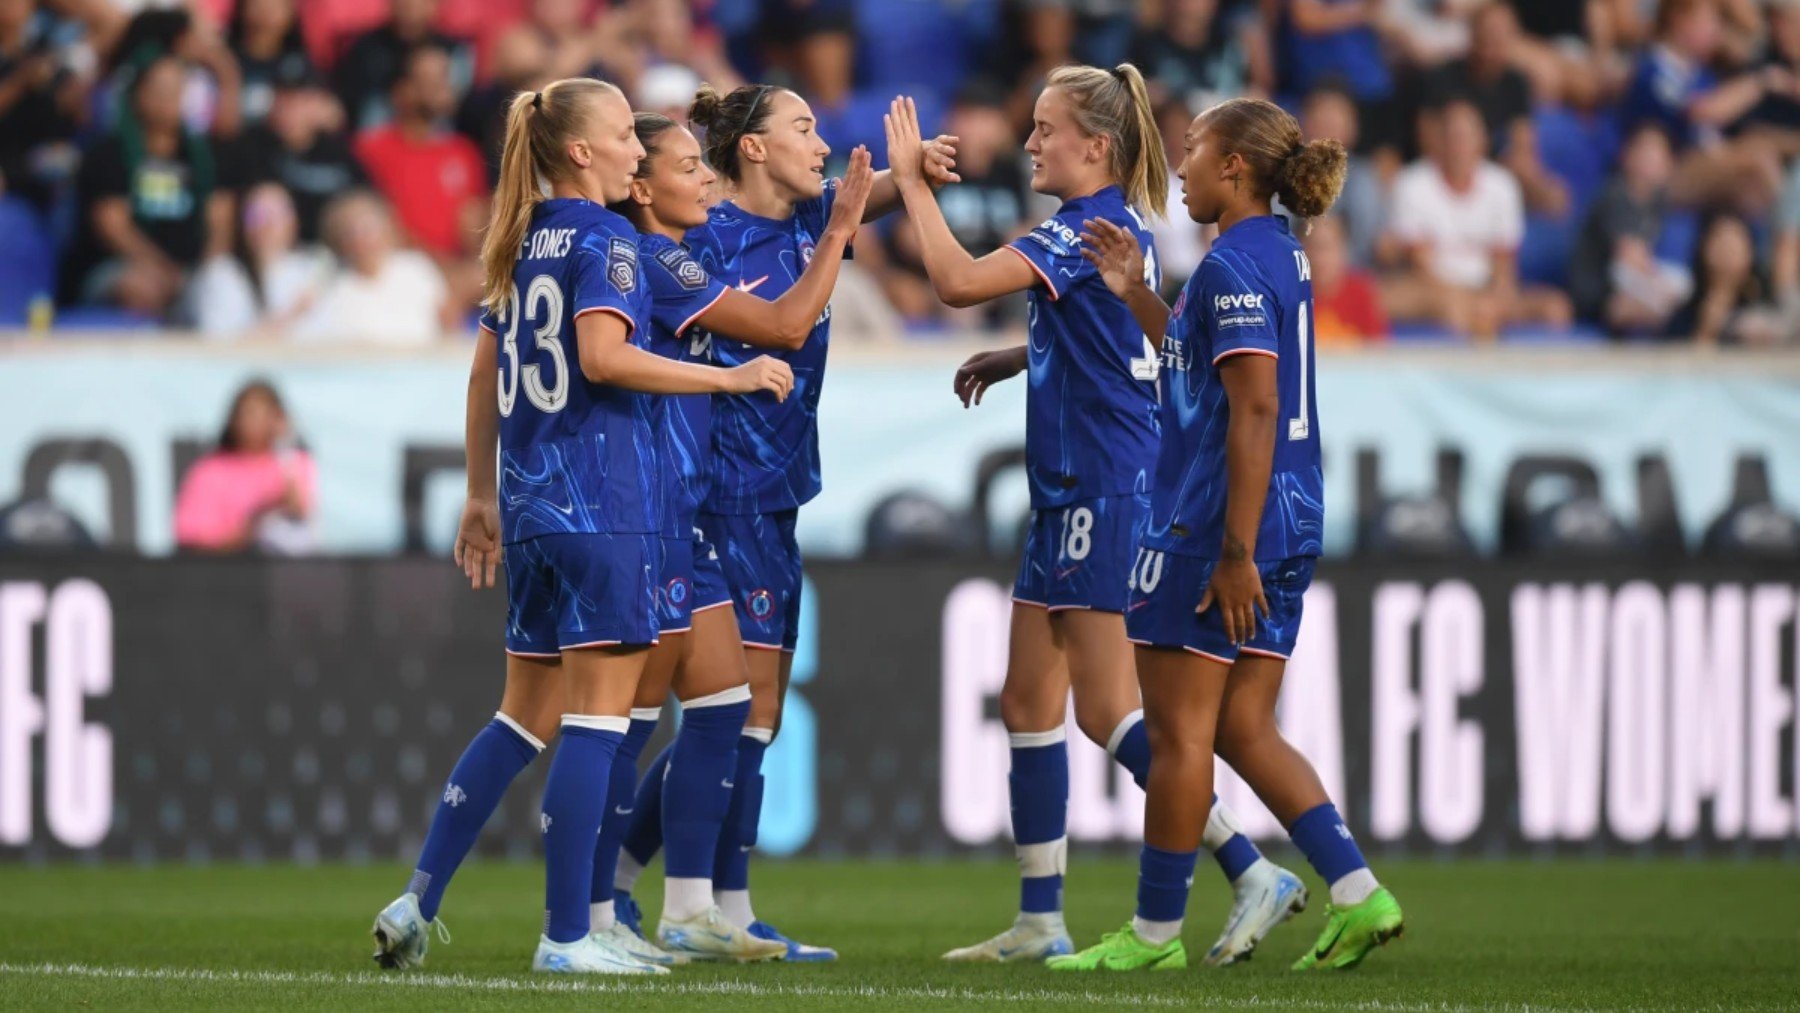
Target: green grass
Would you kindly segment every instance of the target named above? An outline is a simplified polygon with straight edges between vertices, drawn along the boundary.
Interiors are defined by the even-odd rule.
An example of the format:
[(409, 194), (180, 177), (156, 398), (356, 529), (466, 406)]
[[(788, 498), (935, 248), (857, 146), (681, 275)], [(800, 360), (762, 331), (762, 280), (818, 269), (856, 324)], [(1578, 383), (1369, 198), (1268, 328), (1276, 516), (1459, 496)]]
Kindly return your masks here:
[[(424, 972), (378, 975), (369, 959), (368, 923), (406, 879), (400, 867), (0, 868), (0, 1008), (514, 1008), (627, 1003), (631, 1009), (759, 1008), (789, 1011), (874, 1006), (953, 1008), (1067, 1009), (1132, 1004), (1323, 1009), (1351, 1006), (1393, 1010), (1508, 1007), (1736, 1009), (1800, 1005), (1800, 983), (1793, 952), (1800, 930), (1800, 865), (1771, 862), (1385, 862), (1378, 870), (1407, 908), (1408, 934), (1354, 972), (1294, 974), (1285, 969), (1323, 924), (1320, 891), (1306, 915), (1276, 931), (1246, 967), (1141, 976), (1056, 976), (1038, 967), (951, 967), (937, 961), (939, 952), (1002, 929), (1011, 916), (1014, 874), (1009, 863), (831, 863), (763, 861), (755, 872), (759, 913), (803, 938), (837, 945), (844, 957), (836, 964), (690, 968), (663, 979), (548, 981), (524, 973), (541, 918), (539, 870), (529, 865), (476, 863), (459, 875), (444, 910), (456, 941), (433, 947)], [(1078, 945), (1122, 923), (1130, 913), (1134, 868), (1128, 861), (1081, 859), (1071, 872), (1067, 900)], [(1197, 882), (1186, 941), (1195, 957), (1209, 944), (1228, 904), (1225, 889), (1207, 867)], [(642, 898), (655, 910), (654, 887)]]

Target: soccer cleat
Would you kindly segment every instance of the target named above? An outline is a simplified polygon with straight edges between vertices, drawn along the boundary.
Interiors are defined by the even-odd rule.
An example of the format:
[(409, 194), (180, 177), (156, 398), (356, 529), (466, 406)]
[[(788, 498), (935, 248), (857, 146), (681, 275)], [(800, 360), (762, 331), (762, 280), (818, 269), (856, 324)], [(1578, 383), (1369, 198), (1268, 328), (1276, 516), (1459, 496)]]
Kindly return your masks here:
[(1304, 884), (1291, 872), (1266, 860), (1260, 860), (1234, 884), (1235, 900), (1222, 934), (1205, 956), (1203, 963), (1212, 966), (1224, 966), (1250, 959), (1256, 947), (1273, 928), (1304, 910), (1308, 897)]
[(1327, 904), (1327, 925), (1312, 949), (1291, 965), (1294, 970), (1321, 968), (1348, 969), (1356, 966), (1373, 950), (1402, 935), (1404, 928), (1402, 911), (1393, 895), (1386, 888), (1379, 888), (1359, 904), (1344, 908)]
[(1125, 971), (1148, 970), (1160, 971), (1184, 969), (1187, 965), (1186, 951), (1181, 940), (1176, 938), (1158, 947), (1140, 939), (1129, 922), (1123, 929), (1105, 935), (1100, 943), (1074, 954), (1049, 958), (1044, 964), (1052, 971)]
[(678, 921), (664, 919), (658, 927), (657, 939), (665, 953), (689, 960), (752, 962), (784, 959), (790, 948), (783, 942), (759, 938), (726, 919), (719, 907), (715, 906), (690, 919)]
[(617, 923), (623, 925), (640, 939), (647, 939), (642, 927), (642, 911), (629, 892), (622, 890), (615, 890), (615, 919)]
[(1008, 930), (985, 941), (946, 952), (941, 959), (953, 962), (1038, 962), (1050, 957), (1072, 954), (1075, 950), (1060, 913), (1044, 914), (1021, 914)]
[(451, 940), (449, 930), (440, 919), (427, 924), (420, 911), (417, 895), (407, 892), (377, 914), (372, 931), (377, 947), (372, 959), (385, 969), (410, 969), (421, 965), (427, 952), (430, 932), (434, 926), (441, 942), (448, 944)]
[(767, 922), (757, 920), (748, 929), (749, 934), (759, 939), (778, 942), (786, 945), (786, 954), (784, 959), (790, 962), (826, 962), (838, 960), (838, 952), (832, 948), (804, 944), (787, 937)]
[(641, 962), (664, 967), (680, 966), (689, 962), (689, 957), (682, 954), (672, 954), (645, 940), (623, 924), (616, 921), (609, 929), (594, 933), (602, 942)]
[(558, 974), (661, 975), (670, 973), (667, 968), (645, 963), (634, 958), (592, 934), (570, 943), (557, 943), (541, 936), (532, 963), (532, 971)]

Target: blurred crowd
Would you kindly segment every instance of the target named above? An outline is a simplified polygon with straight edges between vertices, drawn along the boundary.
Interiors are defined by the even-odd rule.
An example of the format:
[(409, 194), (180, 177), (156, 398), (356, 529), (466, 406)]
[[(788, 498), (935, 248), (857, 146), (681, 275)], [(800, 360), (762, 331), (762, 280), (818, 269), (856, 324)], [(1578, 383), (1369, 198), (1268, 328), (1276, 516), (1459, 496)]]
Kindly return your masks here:
[[(1309, 137), (1337, 137), (1355, 152), (1340, 205), (1308, 234), (1322, 344), (1411, 339), (1623, 339), (1768, 344), (1792, 340), (1800, 320), (1800, 0), (697, 0), (0, 0), (0, 326), (190, 329), (215, 337), (412, 345), (466, 330), (481, 282), (476, 261), (506, 101), (557, 77), (588, 74), (620, 83), (637, 107), (680, 115), (701, 80), (725, 87), (749, 80), (789, 84), (812, 102), (839, 163), (859, 142), (881, 152), (881, 113), (892, 94), (915, 94), (928, 129), (959, 135), (962, 182), (940, 196), (958, 238), (977, 254), (1006, 243), (1054, 208), (1029, 190), (1022, 149), (1033, 99), (1047, 70), (1064, 63), (1137, 63), (1151, 79), (1166, 142), (1176, 154), (1191, 115), (1225, 96), (1265, 95), (1294, 110)], [(1020, 323), (1023, 301), (952, 311), (932, 298), (910, 230), (892, 219), (864, 232), (837, 304), (840, 334), (895, 335)], [(1177, 287), (1205, 254), (1207, 236), (1184, 220), (1159, 224), (1159, 261)]]

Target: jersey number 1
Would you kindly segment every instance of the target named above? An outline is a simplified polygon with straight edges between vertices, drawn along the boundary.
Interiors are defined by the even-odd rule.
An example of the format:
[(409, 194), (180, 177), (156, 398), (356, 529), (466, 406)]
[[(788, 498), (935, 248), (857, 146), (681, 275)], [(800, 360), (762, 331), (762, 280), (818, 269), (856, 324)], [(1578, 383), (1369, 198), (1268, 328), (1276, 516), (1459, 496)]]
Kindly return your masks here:
[(1298, 312), (1298, 354), (1300, 375), (1298, 389), (1299, 415), (1288, 420), (1288, 440), (1293, 441), (1306, 440), (1310, 435), (1309, 404), (1310, 400), (1309, 381), (1309, 354), (1312, 345), (1310, 327), (1310, 304), (1302, 299)]

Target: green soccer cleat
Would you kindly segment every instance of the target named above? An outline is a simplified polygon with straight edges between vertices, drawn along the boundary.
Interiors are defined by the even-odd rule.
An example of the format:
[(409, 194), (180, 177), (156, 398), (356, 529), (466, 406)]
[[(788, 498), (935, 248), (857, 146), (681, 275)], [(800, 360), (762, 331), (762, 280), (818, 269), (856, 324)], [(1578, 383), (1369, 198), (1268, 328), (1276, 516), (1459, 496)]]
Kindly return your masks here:
[(1129, 923), (1123, 929), (1105, 935), (1100, 943), (1073, 954), (1049, 957), (1044, 965), (1054, 971), (1096, 971), (1179, 970), (1187, 967), (1186, 951), (1179, 937), (1158, 947), (1141, 940)]
[(1386, 888), (1378, 888), (1373, 894), (1354, 906), (1343, 908), (1327, 905), (1327, 924), (1313, 948), (1292, 965), (1292, 970), (1307, 970), (1317, 968), (1347, 969), (1355, 967), (1373, 950), (1402, 935), (1404, 928), (1402, 910), (1391, 893)]

